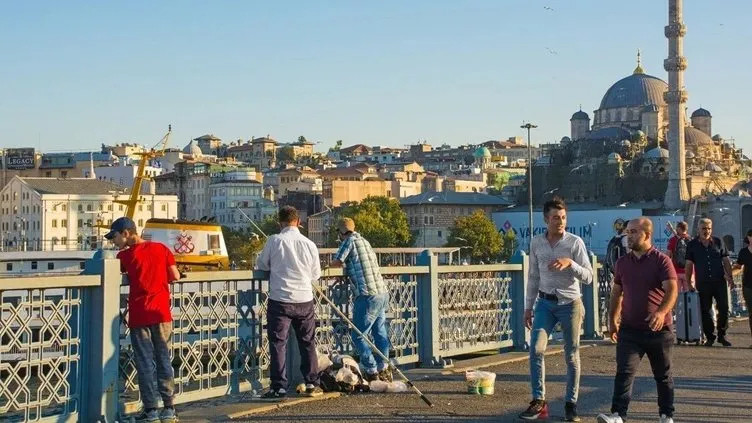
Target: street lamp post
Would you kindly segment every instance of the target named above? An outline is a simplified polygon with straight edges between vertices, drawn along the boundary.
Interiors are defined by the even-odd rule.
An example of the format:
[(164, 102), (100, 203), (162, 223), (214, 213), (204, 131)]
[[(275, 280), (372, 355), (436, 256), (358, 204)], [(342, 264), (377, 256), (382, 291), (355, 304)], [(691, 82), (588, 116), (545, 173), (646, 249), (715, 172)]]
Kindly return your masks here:
[(21, 235), (21, 251), (26, 251), (26, 227), (27, 219), (23, 217), (17, 216), (15, 218), (21, 221), (20, 233)]
[(528, 255), (530, 252), (530, 248), (532, 243), (533, 231), (533, 204), (532, 181), (532, 160), (531, 137), (531, 128), (537, 128), (537, 125), (528, 122), (520, 127), (527, 130), (527, 134), (528, 166), (528, 186), (529, 216), (529, 226)]

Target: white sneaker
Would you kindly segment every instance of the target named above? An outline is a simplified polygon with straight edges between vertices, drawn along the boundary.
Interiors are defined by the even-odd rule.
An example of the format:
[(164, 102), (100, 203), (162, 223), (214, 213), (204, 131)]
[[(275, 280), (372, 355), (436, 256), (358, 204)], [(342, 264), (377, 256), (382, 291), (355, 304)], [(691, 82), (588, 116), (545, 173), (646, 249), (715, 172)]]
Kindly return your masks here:
[(618, 413), (607, 414), (603, 413), (605, 414), (599, 414), (597, 417), (597, 423), (624, 423), (623, 420)]
[(665, 415), (661, 415), (659, 422), (660, 423), (674, 423), (674, 421), (672, 417), (669, 417)]

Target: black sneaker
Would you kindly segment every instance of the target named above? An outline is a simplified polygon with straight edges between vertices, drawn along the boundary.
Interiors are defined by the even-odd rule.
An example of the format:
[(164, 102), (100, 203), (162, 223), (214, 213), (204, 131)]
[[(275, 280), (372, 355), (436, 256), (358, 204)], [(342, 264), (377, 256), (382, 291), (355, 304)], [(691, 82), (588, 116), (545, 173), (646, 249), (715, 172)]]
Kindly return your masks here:
[(713, 346), (715, 341), (709, 339), (705, 341), (703, 345), (706, 347), (711, 347)]
[(725, 347), (731, 347), (732, 345), (727, 339), (723, 337), (719, 337), (718, 340), (719, 343)]
[(378, 373), (378, 375), (379, 379), (385, 382), (392, 382), (393, 380), (393, 374), (390, 368), (386, 368)]
[(566, 402), (565, 405), (565, 421), (570, 422), (577, 422), (581, 421), (581, 420), (577, 413), (577, 408), (576, 403)]
[(306, 389), (303, 395), (309, 397), (317, 397), (323, 395), (323, 390), (319, 386), (315, 386), (311, 384), (307, 384)]
[(368, 382), (371, 382), (379, 380), (379, 374), (378, 372), (370, 373), (366, 372), (365, 376), (365, 380)]
[(546, 420), (549, 416), (548, 407), (547, 403), (543, 400), (534, 400), (530, 402), (530, 405), (527, 410), (519, 415), (519, 418), (525, 420)]
[(281, 399), (285, 397), (286, 397), (286, 390), (281, 388), (277, 390), (271, 389), (262, 395), (263, 400), (264, 399)]

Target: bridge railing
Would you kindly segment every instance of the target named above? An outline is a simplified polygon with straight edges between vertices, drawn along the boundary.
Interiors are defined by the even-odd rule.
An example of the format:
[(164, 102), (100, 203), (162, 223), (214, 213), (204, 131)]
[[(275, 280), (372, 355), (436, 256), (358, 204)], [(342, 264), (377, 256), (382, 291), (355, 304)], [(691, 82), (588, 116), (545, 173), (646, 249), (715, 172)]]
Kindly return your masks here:
[[(90, 260), (83, 275), (0, 280), (2, 323), (0, 327), (0, 414), (21, 421), (114, 421), (119, 415), (134, 412), (141, 406), (128, 328), (127, 279), (121, 274), (117, 259)], [(510, 264), (463, 266), (441, 266), (435, 254), (423, 254), (414, 266), (381, 267), (390, 289), (390, 303), (387, 318), (394, 359), (397, 363), (427, 366), (448, 364), (454, 356), (487, 350), (526, 347), (530, 336), (522, 321), (527, 274), (527, 258), (523, 256)], [(268, 385), (269, 347), (266, 332), (268, 274), (257, 271), (195, 272), (172, 284), (172, 313), (173, 317), (172, 360), (175, 376), (177, 404), (264, 388)], [(315, 295), (317, 349), (322, 353), (334, 351), (355, 355), (348, 327), (319, 296)], [(340, 269), (328, 269), (317, 283), (344, 312), (351, 315), (353, 294)], [(590, 298), (599, 298), (586, 291), (584, 297), (588, 313), (598, 306)], [(585, 333), (598, 332), (585, 322)]]

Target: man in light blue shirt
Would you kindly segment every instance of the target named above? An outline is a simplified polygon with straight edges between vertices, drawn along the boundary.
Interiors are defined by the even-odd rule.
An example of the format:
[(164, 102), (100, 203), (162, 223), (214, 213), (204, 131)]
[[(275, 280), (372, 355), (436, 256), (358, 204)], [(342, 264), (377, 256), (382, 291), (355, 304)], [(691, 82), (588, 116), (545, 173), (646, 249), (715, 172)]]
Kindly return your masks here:
[(545, 202), (543, 209), (544, 218), (547, 228), (546, 233), (535, 237), (531, 240), (529, 263), (529, 271), (524, 320), (527, 327), (532, 328), (530, 344), (530, 372), (533, 398), (528, 409), (519, 416), (525, 420), (537, 420), (547, 418), (549, 414), (545, 396), (545, 372), (544, 355), (550, 334), (557, 323), (561, 324), (564, 338), (565, 358), (567, 366), (567, 387), (565, 397), (565, 421), (580, 421), (576, 409), (580, 373), (579, 340), (581, 327), (585, 311), (581, 298), (580, 283), (590, 284), (593, 280), (593, 271), (584, 242), (581, 238), (566, 231), (567, 210), (564, 202), (558, 198)]
[[(343, 218), (338, 224), (339, 237), (342, 242), (331, 265), (334, 267), (345, 266), (345, 274), (351, 281), (355, 295), (353, 307), (353, 322), (361, 332), (367, 336), (370, 332), (374, 340), (374, 344), (384, 356), (389, 357), (389, 349), (390, 343), (386, 325), (385, 314), (389, 304), (389, 292), (381, 274), (377, 257), (368, 241), (355, 231), (355, 222), (349, 218)], [(388, 364), (379, 356), (374, 357), (369, 346), (363, 338), (353, 331), (353, 344), (359, 355), (361, 364), (364, 368), (366, 373), (366, 380), (371, 381), (377, 380), (392, 381), (392, 375)]]
[(323, 392), (319, 386), (318, 369), (318, 358), (315, 345), (315, 319), (313, 295), (313, 284), (321, 277), (321, 271), (318, 250), (314, 243), (300, 233), (298, 228), (299, 222), (297, 211), (293, 206), (283, 206), (279, 212), (279, 221), (282, 228), (280, 233), (269, 237), (255, 264), (258, 270), (270, 271), (267, 326), (271, 360), (270, 372), (271, 386), (269, 391), (264, 394), (264, 398), (273, 399), (284, 398), (288, 387), (285, 367), (286, 349), (290, 326), (294, 328), (301, 355), (301, 368), (306, 384), (305, 396), (320, 396)]

